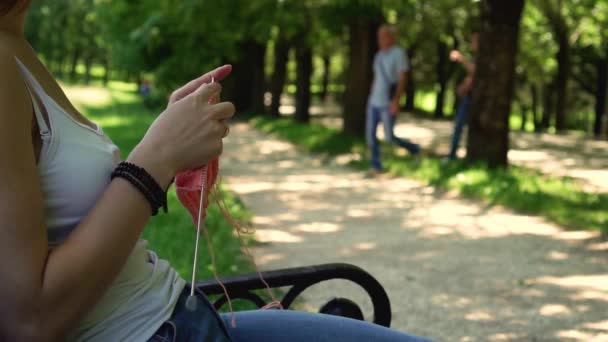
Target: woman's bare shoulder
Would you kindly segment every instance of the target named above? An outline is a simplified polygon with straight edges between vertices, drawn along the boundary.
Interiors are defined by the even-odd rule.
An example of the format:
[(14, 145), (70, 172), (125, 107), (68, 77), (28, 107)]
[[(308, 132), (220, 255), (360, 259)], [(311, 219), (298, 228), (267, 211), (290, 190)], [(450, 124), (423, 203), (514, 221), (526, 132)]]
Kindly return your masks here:
[(4, 123), (0, 126), (5, 126), (6, 123), (11, 124), (24, 124), (29, 125), (31, 120), (28, 115), (31, 111), (32, 106), (23, 75), (20, 70), (13, 50), (9, 48), (5, 49), (5, 45), (0, 36), (0, 120)]

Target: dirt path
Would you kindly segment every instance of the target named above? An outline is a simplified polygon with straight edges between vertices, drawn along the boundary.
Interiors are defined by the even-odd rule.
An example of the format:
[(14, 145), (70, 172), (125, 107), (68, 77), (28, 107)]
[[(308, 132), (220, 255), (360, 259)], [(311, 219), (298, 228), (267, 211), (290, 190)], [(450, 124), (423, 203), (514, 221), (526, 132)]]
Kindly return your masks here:
[[(393, 328), (431, 337), (439, 341), (608, 341), (608, 243), (600, 241), (594, 234), (586, 232), (564, 232), (539, 218), (518, 215), (506, 210), (463, 200), (450, 193), (443, 193), (406, 179), (366, 179), (359, 172), (332, 164), (327, 165), (288, 144), (262, 135), (244, 124), (235, 126), (227, 143), (223, 166), (225, 178), (253, 212), (259, 240), (267, 243), (254, 252), (263, 270), (335, 262), (348, 262), (362, 267), (379, 279), (388, 292), (393, 304)], [(306, 304), (315, 309), (334, 295), (339, 295), (364, 303), (364, 310), (370, 313), (370, 306), (356, 287), (338, 282), (321, 286), (306, 294)]]

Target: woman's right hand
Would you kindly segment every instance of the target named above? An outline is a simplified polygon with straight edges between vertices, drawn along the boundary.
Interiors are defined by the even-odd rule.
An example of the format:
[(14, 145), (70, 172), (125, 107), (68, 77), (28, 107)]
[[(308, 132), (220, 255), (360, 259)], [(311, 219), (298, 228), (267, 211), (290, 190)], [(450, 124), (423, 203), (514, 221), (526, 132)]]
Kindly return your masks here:
[(209, 100), (219, 95), (222, 87), (217, 83), (201, 85), (196, 91), (173, 103), (159, 116), (151, 126), (143, 139), (129, 157), (129, 161), (144, 168), (155, 177), (161, 186), (166, 187), (170, 181), (178, 172), (199, 167), (216, 158), (223, 152), (223, 139), (229, 132), (228, 120), (235, 114), (235, 108), (232, 103), (226, 102), (215, 104), (209, 104)]

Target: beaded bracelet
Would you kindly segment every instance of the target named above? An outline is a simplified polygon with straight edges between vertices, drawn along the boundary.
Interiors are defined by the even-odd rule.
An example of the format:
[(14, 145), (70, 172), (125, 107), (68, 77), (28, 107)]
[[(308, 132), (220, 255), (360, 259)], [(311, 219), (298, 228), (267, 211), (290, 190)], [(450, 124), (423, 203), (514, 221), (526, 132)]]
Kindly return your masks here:
[(166, 214), (168, 212), (167, 201), (167, 195), (153, 177), (144, 169), (134, 164), (126, 162), (121, 162), (113, 172), (111, 178), (113, 179), (118, 177), (126, 180), (139, 190), (147, 199), (152, 209), (152, 216), (157, 216), (160, 207), (162, 207)]

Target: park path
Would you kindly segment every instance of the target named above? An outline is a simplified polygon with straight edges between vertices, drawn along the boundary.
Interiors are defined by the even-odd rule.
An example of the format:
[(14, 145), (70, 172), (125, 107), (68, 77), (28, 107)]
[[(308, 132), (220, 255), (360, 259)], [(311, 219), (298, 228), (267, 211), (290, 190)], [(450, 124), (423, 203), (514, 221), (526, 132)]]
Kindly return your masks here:
[[(360, 266), (375, 276), (385, 287), (393, 303), (393, 328), (444, 341), (608, 341), (608, 245), (594, 233), (562, 230), (540, 218), (515, 214), (507, 210), (461, 199), (452, 193), (442, 192), (414, 181), (396, 178), (367, 179), (359, 172), (312, 156), (289, 144), (264, 135), (245, 124), (236, 124), (227, 140), (223, 161), (223, 174), (230, 188), (238, 194), (255, 215), (253, 219), (261, 245), (253, 251), (262, 270), (335, 262), (346, 262)], [(370, 313), (370, 306), (358, 288), (347, 283), (337, 282), (323, 285), (305, 295), (306, 306), (315, 308), (337, 294), (363, 303), (364, 311)]]

